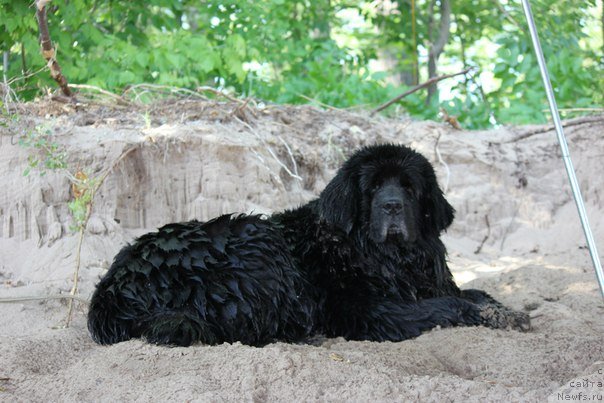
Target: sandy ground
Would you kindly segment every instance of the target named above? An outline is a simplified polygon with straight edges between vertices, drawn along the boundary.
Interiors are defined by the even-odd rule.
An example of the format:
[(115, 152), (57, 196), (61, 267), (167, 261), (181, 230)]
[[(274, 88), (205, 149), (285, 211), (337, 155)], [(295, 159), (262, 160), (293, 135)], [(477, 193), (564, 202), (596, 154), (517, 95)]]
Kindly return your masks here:
[[(68, 177), (60, 172), (22, 174), (34, 150), (18, 146), (19, 135), (49, 131), (54, 142), (67, 151), (69, 166), (96, 176), (112, 169), (95, 200), (94, 212), (83, 242), (79, 294), (86, 299), (120, 247), (135, 236), (171, 221), (209, 218), (226, 211), (269, 212), (303, 203), (322, 189), (342, 160), (357, 146), (378, 142), (398, 142), (415, 147), (432, 161), (458, 217), (445, 238), (455, 279), (465, 287), (483, 288), (511, 307), (530, 312), (534, 329), (527, 333), (479, 328), (436, 329), (413, 340), (396, 343), (349, 342), (342, 339), (319, 339), (308, 345), (272, 344), (260, 349), (236, 344), (174, 348), (152, 346), (137, 340), (106, 347), (93, 344), (85, 327), (86, 304), (77, 303), (72, 326), (63, 328), (67, 302), (58, 300), (0, 303), (0, 401), (480, 401), (604, 400), (604, 308), (558, 150), (554, 132), (546, 127), (522, 127), (473, 132), (458, 131), (438, 123), (374, 118), (343, 111), (323, 111), (308, 107), (241, 108), (236, 105), (185, 101), (126, 110), (90, 105), (71, 108), (42, 103), (22, 107), (20, 119), (0, 126), (0, 254), (0, 298), (53, 295), (70, 291), (76, 256), (77, 236), (69, 231), (71, 220), (66, 204), (71, 198)], [(566, 121), (569, 144), (598, 245), (604, 247), (603, 120)], [(136, 148), (117, 164), (120, 154)]]

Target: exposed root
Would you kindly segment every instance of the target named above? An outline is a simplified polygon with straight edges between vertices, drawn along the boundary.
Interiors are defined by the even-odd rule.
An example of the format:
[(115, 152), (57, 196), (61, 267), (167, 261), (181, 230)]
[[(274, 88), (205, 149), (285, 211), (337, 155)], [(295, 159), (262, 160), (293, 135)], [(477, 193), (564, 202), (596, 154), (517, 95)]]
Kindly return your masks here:
[(488, 215), (485, 215), (485, 222), (487, 229), (487, 233), (484, 237), (480, 244), (474, 252), (474, 254), (476, 254), (480, 253), (481, 250), (485, 243), (488, 239), (490, 237), (491, 229), (489, 220)]
[[(285, 170), (285, 172), (293, 178), (298, 180), (302, 180), (302, 177), (299, 176), (297, 172), (297, 166), (294, 162), (294, 168), (295, 172), (293, 172), (278, 158), (273, 150), (264, 139), (264, 138), (257, 133), (252, 127), (251, 125), (235, 116), (233, 117), (246, 127), (256, 138), (260, 140), (263, 145), (276, 162)], [(294, 159), (290, 149), (288, 150), (292, 160)], [(286, 142), (283, 139), (280, 140), (284, 143)]]
[[(594, 116), (590, 116), (579, 118), (574, 119), (563, 122), (562, 125), (564, 128), (591, 123), (604, 122), (604, 115), (598, 115)], [(530, 137), (537, 134), (547, 133), (547, 132), (555, 130), (554, 124), (549, 126), (541, 127), (534, 130), (528, 131), (511, 140), (504, 142), (505, 143), (510, 143), (520, 141)]]
[(438, 136), (435, 143), (434, 150), (438, 160), (440, 164), (444, 167), (446, 174), (445, 182), (443, 186), (443, 193), (447, 194), (448, 187), (450, 180), (450, 169), (449, 167), (443, 159), (439, 150), (438, 146), (442, 133), (439, 129), (438, 132)]

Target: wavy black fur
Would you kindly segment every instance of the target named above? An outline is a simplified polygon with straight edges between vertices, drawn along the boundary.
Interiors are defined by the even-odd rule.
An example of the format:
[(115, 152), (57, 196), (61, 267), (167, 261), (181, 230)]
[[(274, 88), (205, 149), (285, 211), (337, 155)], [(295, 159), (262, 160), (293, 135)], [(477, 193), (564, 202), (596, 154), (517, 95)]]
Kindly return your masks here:
[(262, 345), (275, 340), (302, 341), (317, 333), (354, 340), (398, 341), (417, 336), (435, 326), (484, 325), (496, 328), (510, 327), (525, 330), (529, 325), (528, 316), (505, 307), (481, 290), (459, 291), (446, 264), (446, 250), (438, 235), (452, 223), (454, 211), (439, 189), (432, 166), (423, 156), (406, 147), (398, 145), (380, 145), (362, 148), (347, 161), (317, 199), (299, 208), (264, 218), (253, 215), (225, 215), (204, 223), (195, 221), (170, 224), (139, 238), (117, 255), (109, 271), (99, 283), (91, 301), (88, 326), (94, 340), (102, 344), (111, 344), (141, 336), (152, 343), (187, 346), (196, 342), (211, 344), (240, 341), (245, 344)]

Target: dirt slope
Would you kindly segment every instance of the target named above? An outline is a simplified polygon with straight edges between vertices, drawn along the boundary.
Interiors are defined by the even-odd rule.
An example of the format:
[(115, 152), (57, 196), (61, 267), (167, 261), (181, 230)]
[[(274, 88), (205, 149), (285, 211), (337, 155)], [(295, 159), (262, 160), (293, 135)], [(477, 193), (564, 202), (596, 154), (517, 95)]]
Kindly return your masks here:
[[(457, 210), (456, 220), (445, 238), (456, 279), (466, 287), (482, 287), (513, 308), (530, 310), (535, 328), (530, 334), (477, 328), (442, 329), (402, 343), (347, 342), (341, 339), (320, 340), (314, 345), (273, 344), (263, 348), (234, 345), (159, 348), (135, 340), (104, 348), (92, 343), (85, 329), (85, 305), (79, 305), (71, 328), (58, 330), (67, 308), (58, 300), (0, 304), (0, 401), (287, 401), (294, 400), (325, 401), (400, 401), (405, 400), (440, 401), (561, 400), (580, 394), (594, 401), (604, 396), (604, 309), (553, 132), (541, 127), (504, 128), (477, 132), (458, 131), (438, 123), (373, 118), (344, 111), (323, 111), (309, 107), (241, 107), (235, 104), (181, 101), (127, 109), (89, 105), (72, 108), (43, 103), (24, 106), (19, 120), (0, 128), (0, 272), (0, 297), (56, 294), (70, 290), (77, 238), (69, 229), (71, 221), (66, 203), (71, 199), (68, 177), (60, 172), (22, 174), (33, 151), (16, 144), (20, 135), (50, 130), (54, 141), (66, 149), (70, 168), (79, 167), (94, 177), (114, 166), (98, 194), (82, 250), (81, 293), (86, 298), (121, 246), (135, 236), (168, 222), (196, 218), (202, 220), (230, 211), (267, 213), (303, 203), (319, 192), (353, 148), (377, 142), (397, 142), (415, 147), (434, 163), (447, 197)], [(567, 137), (598, 244), (604, 248), (602, 151), (604, 147), (604, 120), (568, 126)], [(129, 154), (115, 164), (124, 151)]]

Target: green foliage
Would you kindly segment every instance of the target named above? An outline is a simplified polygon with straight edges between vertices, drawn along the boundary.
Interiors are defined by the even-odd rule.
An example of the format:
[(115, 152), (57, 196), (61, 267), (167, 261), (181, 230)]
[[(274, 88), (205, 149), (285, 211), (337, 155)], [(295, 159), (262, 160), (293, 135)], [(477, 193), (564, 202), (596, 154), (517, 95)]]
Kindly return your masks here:
[[(543, 13), (549, 17), (539, 19), (539, 29), (543, 50), (546, 55), (547, 65), (559, 106), (571, 108), (601, 106), (604, 101), (602, 82), (602, 61), (598, 62), (595, 52), (583, 50), (579, 42), (586, 37), (580, 29), (586, 18), (585, 11), (567, 1), (542, 0), (533, 6), (535, 15)], [(493, 72), (495, 78), (501, 81), (500, 87), (487, 95), (499, 120), (504, 122), (527, 123), (544, 121), (543, 110), (547, 109), (542, 81), (532, 49), (530, 38), (526, 33), (518, 37), (503, 33), (496, 37), (495, 42), (498, 46)], [(521, 10), (512, 10), (519, 14)], [(551, 14), (556, 11), (561, 14)], [(525, 33), (529, 27), (524, 27)]]
[(22, 136), (18, 141), (19, 145), (23, 147), (33, 148), (36, 152), (28, 157), (28, 167), (23, 173), (24, 176), (28, 176), (32, 169), (38, 169), (42, 176), (46, 174), (46, 170), (52, 170), (65, 169), (67, 166), (66, 159), (67, 155), (65, 149), (52, 140), (52, 131), (42, 126), (36, 126), (35, 130), (29, 132)]
[(78, 198), (73, 200), (68, 203), (68, 207), (74, 221), (70, 228), (73, 232), (79, 231), (85, 225), (87, 216), (87, 207), (91, 202), (90, 196), (87, 192), (85, 197)]
[[(54, 171), (63, 170), (67, 171), (68, 166), (67, 161), (67, 153), (64, 147), (52, 140), (52, 130), (43, 126), (36, 126), (35, 129), (21, 136), (18, 141), (19, 145), (32, 150), (32, 154), (28, 155), (28, 167), (24, 170), (23, 175), (28, 176), (32, 170), (38, 170), (41, 176), (44, 176), (48, 170)], [(80, 171), (73, 175), (67, 173), (72, 183), (72, 188), (74, 195), (74, 199), (68, 203), (68, 207), (73, 219), (74, 224), (70, 227), (74, 232), (82, 230), (86, 224), (88, 217), (88, 210), (92, 204), (95, 190), (99, 183), (100, 178), (92, 178)]]
[(80, 171), (76, 175), (74, 179), (72, 179), (73, 183), (72, 187), (74, 191), (74, 199), (68, 203), (68, 207), (73, 219), (73, 224), (69, 227), (74, 232), (83, 230), (87, 223), (89, 215), (89, 210), (92, 205), (95, 191), (100, 182), (100, 178), (96, 177), (91, 178), (87, 175)]
[[(205, 85), (231, 89), (237, 93), (279, 103), (305, 103), (309, 98), (338, 107), (364, 105), (369, 108), (382, 103), (427, 78), (427, 51), (437, 32), (440, 8), (430, 0), (415, 0), (415, 11), (410, 1), (370, 2), (359, 0), (262, 0), (258, 1), (228, 0), (217, 2), (150, 0), (146, 2), (101, 2), (90, 0), (74, 0), (67, 2), (50, 2), (48, 8), (48, 24), (63, 73), (71, 83), (87, 83), (118, 93), (132, 84), (147, 83), (189, 88)], [(544, 121), (545, 97), (520, 3), (512, 0), (451, 0), (452, 13), (449, 39), (437, 66), (439, 74), (458, 71), (467, 65), (476, 67), (473, 75), (440, 82), (438, 95), (427, 103), (425, 90), (401, 100), (398, 104), (416, 117), (435, 119), (441, 108), (456, 116), (464, 127), (483, 127), (495, 124), (539, 122)], [(577, 2), (570, 0), (532, 0), (532, 5), (559, 105), (564, 108), (599, 107), (604, 103), (604, 64), (601, 40), (587, 34), (602, 30), (595, 14), (596, 0)], [(3, 72), (11, 80), (42, 69), (44, 64), (37, 41), (38, 33), (33, 2), (0, 0), (0, 49), (9, 54), (9, 69)], [(56, 86), (46, 72), (16, 81), (11, 85), (22, 99), (30, 99)], [(375, 68), (375, 60), (389, 62), (385, 73)]]

